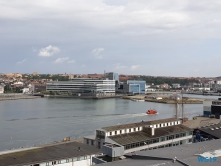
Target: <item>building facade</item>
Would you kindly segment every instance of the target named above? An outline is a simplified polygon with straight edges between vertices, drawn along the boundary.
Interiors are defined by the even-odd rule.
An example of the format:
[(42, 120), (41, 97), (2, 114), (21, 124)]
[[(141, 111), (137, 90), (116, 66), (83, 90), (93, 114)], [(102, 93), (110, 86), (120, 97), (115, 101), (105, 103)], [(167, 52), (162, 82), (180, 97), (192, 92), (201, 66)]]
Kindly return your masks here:
[(72, 92), (73, 94), (82, 95), (87, 94), (91, 94), (100, 95), (98, 94), (107, 95), (114, 95), (115, 93), (115, 81), (113, 80), (92, 79), (85, 78), (87, 79), (74, 79), (70, 81), (57, 81), (47, 82), (46, 85), (46, 90), (49, 91), (58, 91), (63, 92), (67, 91), (68, 92)]
[(132, 80), (128, 80), (127, 83), (129, 86), (129, 93), (140, 94), (145, 94), (145, 91), (146, 81)]
[(220, 100), (212, 101), (211, 110), (211, 114), (215, 116), (216, 119), (220, 119), (221, 111), (221, 98), (218, 99)]
[(2, 85), (0, 85), (0, 94), (4, 93), (4, 86)]
[(176, 88), (180, 88), (181, 87), (180, 84), (172, 84), (172, 87), (176, 89)]

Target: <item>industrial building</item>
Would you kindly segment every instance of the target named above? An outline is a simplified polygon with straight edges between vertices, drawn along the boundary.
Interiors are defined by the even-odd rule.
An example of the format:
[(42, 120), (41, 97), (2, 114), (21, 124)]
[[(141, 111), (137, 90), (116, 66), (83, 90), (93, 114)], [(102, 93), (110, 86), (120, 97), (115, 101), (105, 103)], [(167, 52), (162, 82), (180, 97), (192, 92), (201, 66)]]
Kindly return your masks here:
[(212, 101), (211, 110), (211, 114), (215, 116), (215, 118), (220, 119), (221, 111), (221, 98), (219, 98), (219, 100)]
[(91, 145), (103, 150), (103, 153), (107, 154), (107, 151), (109, 151), (109, 156), (114, 157), (121, 156), (127, 153), (148, 149), (155, 149), (160, 148), (180, 145), (190, 143), (192, 142), (192, 138), (193, 130), (185, 126), (181, 125), (182, 120), (174, 118), (164, 119), (152, 121), (144, 121), (137, 123), (105, 127), (100, 129), (96, 130), (96, 135), (92, 136), (84, 137), (84, 143), (90, 145)]
[(98, 96), (111, 95), (115, 95), (115, 80), (111, 80), (105, 79), (107, 80), (99, 79), (95, 79), (85, 78), (81, 79), (77, 78), (79, 79), (74, 79), (70, 81), (57, 81), (47, 82), (46, 85), (46, 90), (49, 91), (71, 92), (74, 94), (72, 95), (85, 96)]
[(207, 99), (203, 101), (203, 116), (208, 117), (212, 116), (211, 115), (211, 110), (212, 100)]
[(118, 161), (101, 164), (101, 166), (220, 166), (221, 164), (221, 155), (220, 151), (221, 147), (221, 140), (219, 139), (217, 140), (208, 141), (204, 142), (196, 143), (189, 145), (183, 145), (165, 148), (153, 150), (135, 152), (130, 154), (125, 154), (125, 159)]
[(220, 139), (221, 137), (221, 123), (217, 123), (219, 124), (215, 124), (207, 126), (202, 127), (198, 129), (197, 129), (200, 133), (200, 134), (203, 138), (207, 140), (208, 139)]

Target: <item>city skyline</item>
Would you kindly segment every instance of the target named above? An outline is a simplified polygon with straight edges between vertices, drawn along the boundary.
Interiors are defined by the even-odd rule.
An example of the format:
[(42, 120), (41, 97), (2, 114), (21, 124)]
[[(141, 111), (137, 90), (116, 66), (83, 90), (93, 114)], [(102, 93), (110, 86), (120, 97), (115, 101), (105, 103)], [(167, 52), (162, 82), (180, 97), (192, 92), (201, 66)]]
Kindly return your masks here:
[(221, 27), (220, 10), (221, 4), (218, 0), (212, 1), (204, 0), (190, 1), (188, 0), (180, 2), (174, 0), (156, 1), (119, 0), (71, 1), (52, 0), (29, 2), (23, 0), (11, 1), (0, 0), (0, 21), (1, 25), (0, 33), (1, 41), (0, 48), (1, 68), (0, 73), (32, 73), (36, 70), (39, 73), (51, 74), (62, 73), (72, 74), (103, 73), (104, 70), (108, 72), (117, 72), (121, 74), (136, 75), (198, 77), (218, 77), (220, 68), (219, 62), (221, 50), (219, 46), (221, 35), (219, 31)]

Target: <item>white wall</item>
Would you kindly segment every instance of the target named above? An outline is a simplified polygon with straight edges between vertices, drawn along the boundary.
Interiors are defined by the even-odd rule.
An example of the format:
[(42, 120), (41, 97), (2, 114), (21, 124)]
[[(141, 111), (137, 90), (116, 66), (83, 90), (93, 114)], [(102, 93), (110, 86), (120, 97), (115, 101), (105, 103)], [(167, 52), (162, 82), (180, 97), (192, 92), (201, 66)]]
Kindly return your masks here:
[[(74, 162), (73, 166), (90, 166), (91, 164), (91, 160), (90, 159), (86, 159), (88, 160), (76, 161)], [(65, 166), (66, 166), (66, 165), (65, 164)], [(71, 166), (72, 166), (72, 165), (71, 164)]]
[[(73, 164), (74, 163), (70, 162), (69, 163), (57, 164), (54, 166), (72, 166)], [(82, 164), (82, 166), (83, 166), (83, 165)]]
[(0, 84), (0, 94), (4, 93), (4, 86), (1, 86)]

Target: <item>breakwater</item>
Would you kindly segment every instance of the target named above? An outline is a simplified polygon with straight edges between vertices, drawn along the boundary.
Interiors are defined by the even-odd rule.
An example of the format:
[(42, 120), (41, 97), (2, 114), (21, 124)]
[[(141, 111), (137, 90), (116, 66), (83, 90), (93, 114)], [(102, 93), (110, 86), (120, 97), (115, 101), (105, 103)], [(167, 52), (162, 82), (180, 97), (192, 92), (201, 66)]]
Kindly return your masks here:
[(0, 97), (0, 101), (7, 100), (12, 100), (27, 99), (33, 99), (41, 97), (42, 96), (36, 96), (21, 94), (1, 94)]

